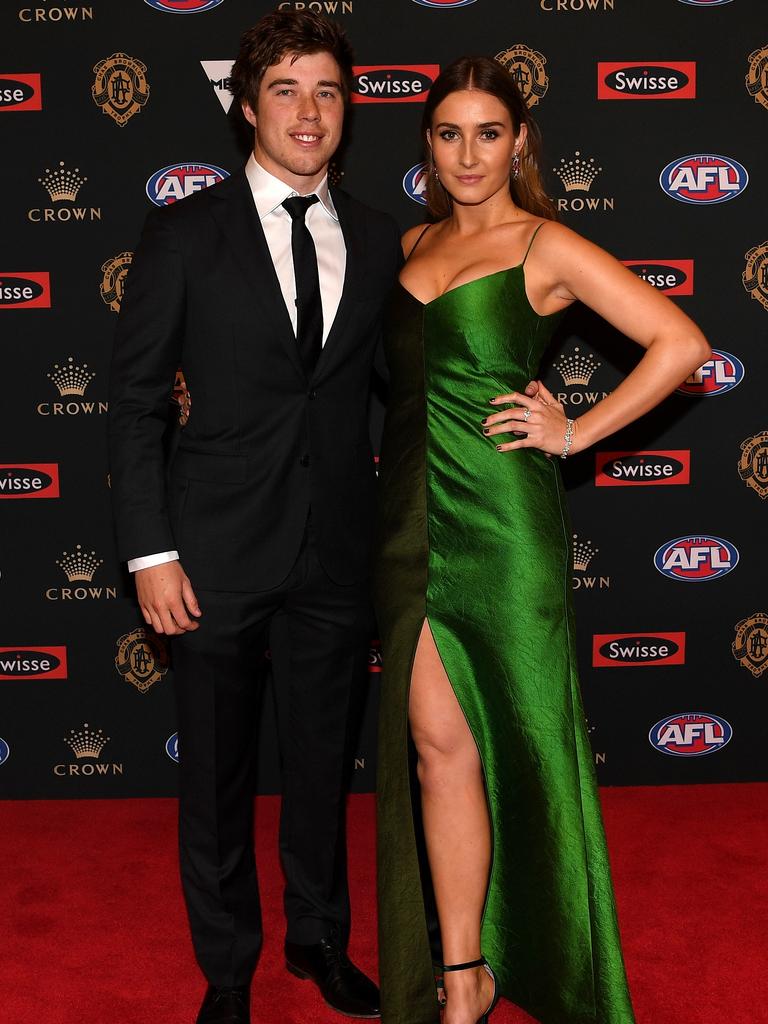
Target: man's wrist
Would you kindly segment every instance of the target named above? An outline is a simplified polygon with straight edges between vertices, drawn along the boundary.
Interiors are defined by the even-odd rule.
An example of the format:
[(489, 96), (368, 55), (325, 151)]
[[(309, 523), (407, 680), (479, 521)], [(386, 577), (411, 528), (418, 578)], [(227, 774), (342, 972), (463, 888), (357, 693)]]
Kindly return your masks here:
[(130, 573), (134, 573), (143, 569), (149, 568), (169, 562), (179, 560), (179, 555), (177, 551), (166, 551), (127, 560), (127, 568)]

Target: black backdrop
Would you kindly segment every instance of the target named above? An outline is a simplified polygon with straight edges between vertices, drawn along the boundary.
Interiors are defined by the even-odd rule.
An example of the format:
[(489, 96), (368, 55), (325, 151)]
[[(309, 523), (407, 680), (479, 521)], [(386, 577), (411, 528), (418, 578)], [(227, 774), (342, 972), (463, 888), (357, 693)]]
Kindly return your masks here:
[[(768, 490), (768, 414), (765, 407), (768, 229), (765, 225), (768, 31), (763, 0), (324, 0), (321, 6), (344, 24), (355, 46), (361, 71), (358, 102), (335, 174), (359, 198), (394, 214), (404, 229), (424, 218), (418, 203), (421, 99), (437, 69), (461, 53), (497, 54), (527, 91), (545, 137), (545, 178), (566, 222), (666, 289), (701, 324), (719, 355), (655, 414), (564, 466), (577, 542), (574, 581), (585, 704), (601, 783), (630, 784), (765, 779), (768, 646), (764, 515)], [(174, 198), (234, 170), (245, 157), (226, 104), (226, 71), (241, 32), (271, 6), (254, 0), (130, 0), (84, 4), (40, 0), (4, 0), (0, 14), (0, 204), (0, 323), (2, 351), (0, 538), (0, 792), (11, 797), (166, 795), (175, 790), (172, 683), (162, 645), (146, 636), (112, 543), (104, 424), (110, 346), (125, 273), (152, 195)], [(613, 387), (640, 351), (585, 309), (572, 311), (543, 367), (545, 378), (577, 414)], [(372, 641), (367, 704), (355, 761), (355, 788), (372, 789), (375, 781), (375, 718), (380, 662)], [(280, 788), (271, 705), (266, 698), (259, 790)], [(525, 593), (498, 593), (498, 601), (525, 601)], [(372, 431), (380, 429), (381, 407), (373, 407)]]

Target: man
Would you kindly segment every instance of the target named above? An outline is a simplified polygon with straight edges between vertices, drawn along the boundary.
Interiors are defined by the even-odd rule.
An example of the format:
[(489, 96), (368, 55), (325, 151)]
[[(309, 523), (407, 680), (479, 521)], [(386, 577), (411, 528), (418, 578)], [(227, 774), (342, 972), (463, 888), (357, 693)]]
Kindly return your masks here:
[[(252, 836), (252, 776), (257, 696), (255, 667), (267, 643), (271, 647), (283, 782), (280, 846), (285, 875), (286, 959), (290, 972), (315, 981), (327, 1003), (347, 1016), (378, 1017), (378, 989), (346, 957), (349, 920), (343, 817), (351, 688), (364, 669), (369, 629), (368, 575), (374, 475), (367, 421), (369, 383), (381, 309), (401, 261), (395, 221), (328, 187), (328, 165), (340, 141), (351, 76), (352, 52), (339, 26), (319, 16), (291, 11), (268, 14), (243, 36), (231, 88), (254, 132), (254, 150), (244, 169), (217, 185), (149, 215), (128, 281), (117, 333), (110, 397), (110, 450), (119, 553), (135, 574), (139, 604), (149, 626), (172, 637), (180, 738), (180, 853), (182, 878), (196, 955), (209, 984), (197, 1024), (242, 1024), (249, 1021), (249, 987), (262, 939)], [(169, 391), (180, 365), (189, 388), (192, 409), (169, 469), (162, 459)]]

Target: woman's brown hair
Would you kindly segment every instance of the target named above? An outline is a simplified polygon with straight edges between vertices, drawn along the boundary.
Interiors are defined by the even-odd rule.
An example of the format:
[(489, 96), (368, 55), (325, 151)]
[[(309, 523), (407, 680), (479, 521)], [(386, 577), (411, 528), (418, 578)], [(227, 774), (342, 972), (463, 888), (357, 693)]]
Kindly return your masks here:
[(241, 36), (239, 53), (231, 71), (230, 88), (238, 108), (245, 101), (253, 111), (257, 110), (258, 95), (261, 82), (268, 68), (279, 63), (289, 54), (298, 56), (327, 52), (336, 60), (341, 72), (341, 84), (344, 100), (348, 100), (351, 89), (354, 57), (350, 43), (340, 26), (334, 21), (312, 12), (287, 10), (273, 12), (264, 16)]
[[(527, 137), (519, 153), (520, 161), (518, 178), (510, 177), (510, 191), (514, 202), (524, 210), (534, 215), (553, 220), (557, 219), (554, 205), (546, 193), (540, 176), (541, 135), (520, 91), (510, 74), (496, 60), (486, 57), (462, 57), (453, 62), (442, 71), (430, 89), (424, 109), (422, 128), (424, 134), (431, 129), (435, 109), (450, 93), (470, 89), (481, 90), (499, 99), (509, 112), (516, 136), (524, 123), (527, 127)], [(426, 192), (428, 207), (433, 216), (441, 218), (451, 215), (452, 199), (437, 178), (431, 148), (429, 146), (427, 163), (429, 171)]]

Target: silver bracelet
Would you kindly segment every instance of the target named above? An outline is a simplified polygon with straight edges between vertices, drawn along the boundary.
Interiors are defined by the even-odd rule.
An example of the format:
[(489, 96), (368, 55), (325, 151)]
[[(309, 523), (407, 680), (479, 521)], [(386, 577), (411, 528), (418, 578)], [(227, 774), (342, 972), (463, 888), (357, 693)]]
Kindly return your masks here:
[(573, 441), (574, 429), (574, 420), (569, 418), (566, 421), (566, 428), (564, 438), (564, 444), (560, 457), (565, 460), (568, 455)]

